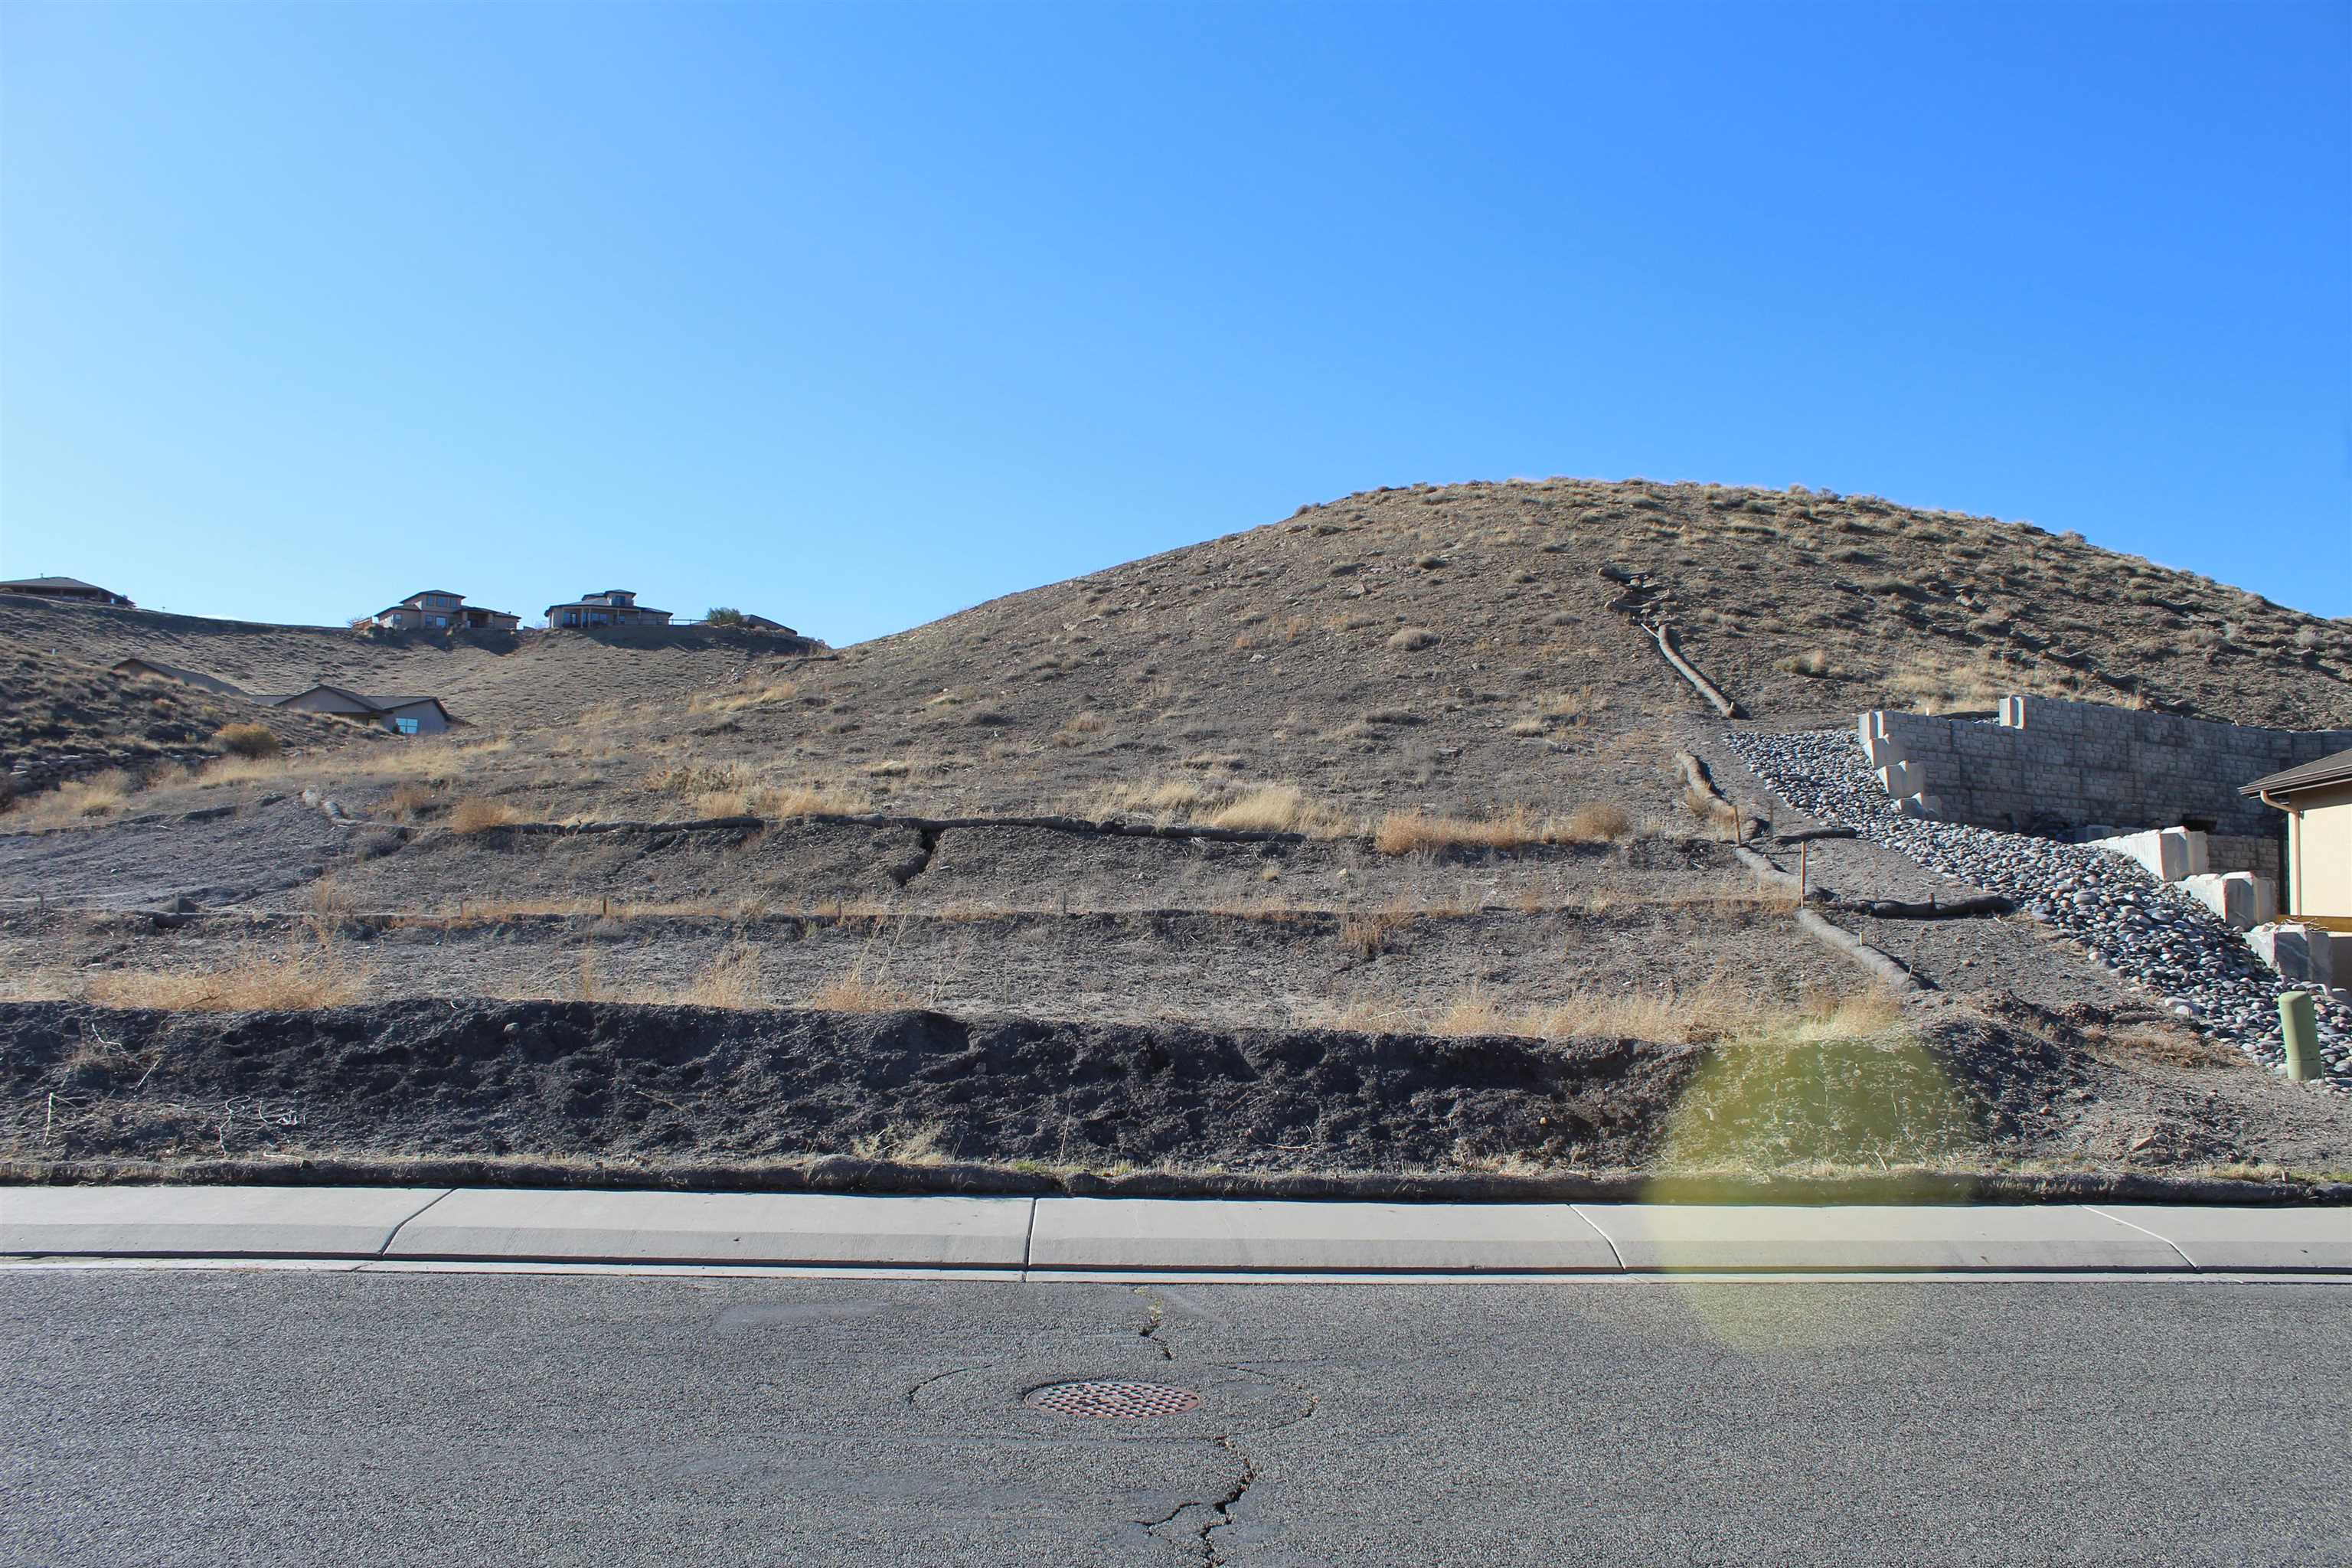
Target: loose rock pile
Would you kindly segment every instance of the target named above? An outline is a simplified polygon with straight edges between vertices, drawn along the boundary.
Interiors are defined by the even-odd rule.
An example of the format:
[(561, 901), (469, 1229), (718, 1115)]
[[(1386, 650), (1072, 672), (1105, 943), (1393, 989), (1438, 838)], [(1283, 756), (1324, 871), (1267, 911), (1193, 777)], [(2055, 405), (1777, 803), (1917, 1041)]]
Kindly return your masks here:
[[(1734, 752), (1790, 805), (1829, 823), (1851, 827), (1866, 839), (1897, 849), (1929, 869), (2012, 900), (2023, 913), (2071, 937), (2124, 981), (2159, 995), (2172, 1011), (2270, 1066), (2284, 1063), (2276, 1000), (2282, 992), (2311, 988), (2284, 982), (2257, 958), (2240, 935), (2181, 889), (2158, 881), (2136, 861), (2098, 848), (1969, 826), (1898, 816), (1848, 731), (1737, 734), (1726, 737)], [(2352, 1096), (2352, 1012), (2323, 994), (2315, 994), (2326, 1089)]]

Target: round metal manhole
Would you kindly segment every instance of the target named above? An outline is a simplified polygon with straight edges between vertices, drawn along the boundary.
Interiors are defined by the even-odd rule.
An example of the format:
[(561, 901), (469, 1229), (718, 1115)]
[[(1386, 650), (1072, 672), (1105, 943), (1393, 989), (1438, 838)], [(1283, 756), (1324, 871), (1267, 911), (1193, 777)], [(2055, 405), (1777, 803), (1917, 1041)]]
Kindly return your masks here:
[(1024, 1405), (1066, 1415), (1129, 1420), (1192, 1412), (1202, 1403), (1196, 1390), (1145, 1382), (1091, 1380), (1047, 1384), (1029, 1391), (1024, 1397)]

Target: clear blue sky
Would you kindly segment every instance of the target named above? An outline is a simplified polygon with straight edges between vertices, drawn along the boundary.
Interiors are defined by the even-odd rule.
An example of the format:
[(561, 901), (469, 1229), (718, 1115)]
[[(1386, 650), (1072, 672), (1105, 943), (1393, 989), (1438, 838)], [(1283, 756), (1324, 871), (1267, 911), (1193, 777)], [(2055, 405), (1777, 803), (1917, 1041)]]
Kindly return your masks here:
[(276, 620), (339, 621), (429, 585), (518, 611), (616, 584), (688, 615), (731, 603), (845, 642), (1380, 484), (1563, 474), (1820, 486), (2040, 522), (2330, 615), (2352, 615), (2352, 5), (1691, 6), (4, 4), (0, 3), (0, 574), (75, 574), (174, 610)]

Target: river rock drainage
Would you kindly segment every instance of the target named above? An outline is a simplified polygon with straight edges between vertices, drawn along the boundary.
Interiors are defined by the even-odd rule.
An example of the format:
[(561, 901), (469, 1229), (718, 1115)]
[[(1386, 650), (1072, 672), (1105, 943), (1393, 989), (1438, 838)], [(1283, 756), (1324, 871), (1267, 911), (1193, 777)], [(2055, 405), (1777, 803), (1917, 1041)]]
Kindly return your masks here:
[(1131, 1420), (1192, 1412), (1202, 1403), (1199, 1392), (1169, 1384), (1129, 1381), (1088, 1380), (1051, 1384), (1030, 1390), (1022, 1402), (1031, 1407), (1078, 1417)]

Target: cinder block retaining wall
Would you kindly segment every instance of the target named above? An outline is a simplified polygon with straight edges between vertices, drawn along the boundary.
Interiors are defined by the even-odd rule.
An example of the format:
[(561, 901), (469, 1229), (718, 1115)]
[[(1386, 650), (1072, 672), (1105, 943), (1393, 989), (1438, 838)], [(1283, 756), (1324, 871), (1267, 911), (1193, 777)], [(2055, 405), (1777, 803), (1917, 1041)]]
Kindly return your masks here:
[(2026, 831), (2059, 834), (2094, 824), (2128, 830), (2189, 825), (2224, 836), (2275, 839), (2282, 814), (2236, 792), (2255, 778), (2352, 747), (2352, 730), (2303, 731), (2251, 727), (2042, 697), (2004, 697), (1996, 722), (1941, 719), (1892, 710), (1864, 712), (1858, 726), (1864, 748), (1902, 810), (1928, 818)]

